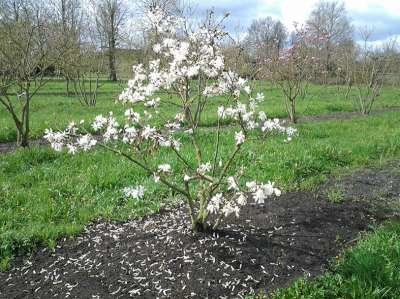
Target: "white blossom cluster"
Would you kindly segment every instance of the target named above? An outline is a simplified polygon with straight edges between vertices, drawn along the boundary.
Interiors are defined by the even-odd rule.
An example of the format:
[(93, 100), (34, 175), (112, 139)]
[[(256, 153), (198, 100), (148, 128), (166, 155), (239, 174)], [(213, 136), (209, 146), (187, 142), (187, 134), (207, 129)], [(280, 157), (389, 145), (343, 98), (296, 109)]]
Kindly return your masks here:
[(145, 189), (142, 185), (139, 185), (135, 187), (125, 187), (122, 191), (125, 197), (127, 198), (131, 198), (137, 200), (139, 200), (143, 198), (146, 190)]
[[(239, 215), (241, 207), (247, 204), (247, 195), (250, 193), (256, 203), (264, 203), (265, 199), (273, 195), (280, 196), (280, 191), (270, 182), (263, 184), (249, 181), (244, 189), (238, 185), (239, 177), (228, 176), (228, 172), (235, 172), (232, 165), (237, 153), (248, 138), (248, 131), (256, 129), (263, 133), (276, 132), (286, 134), (289, 141), (296, 133), (296, 129), (283, 126), (277, 119), (269, 119), (265, 112), (259, 111), (258, 106), (264, 99), (262, 92), (254, 95), (248, 81), (225, 67), (218, 41), (226, 34), (218, 29), (205, 26), (183, 38), (176, 38), (182, 21), (176, 18), (165, 16), (161, 10), (155, 9), (147, 15), (158, 34), (164, 37), (152, 47), (158, 59), (150, 61), (147, 67), (141, 64), (133, 66), (133, 78), (128, 82), (128, 86), (120, 95), (118, 100), (133, 106), (125, 111), (125, 122), (121, 125), (112, 113), (97, 116), (91, 124), (91, 129), (96, 133), (96, 138), (91, 134), (71, 123), (64, 132), (54, 132), (50, 129), (45, 131), (45, 137), (51, 144), (52, 148), (58, 151), (66, 149), (72, 154), (80, 150), (86, 151), (99, 144), (123, 156), (136, 157), (132, 161), (144, 169), (153, 177), (155, 182), (164, 184), (187, 197), (190, 204), (193, 200), (193, 194), (202, 194), (199, 214), (218, 214), (226, 217), (231, 214)], [(203, 161), (196, 139), (197, 124), (192, 115), (185, 110), (189, 102), (199, 101), (199, 106), (214, 100), (213, 97), (222, 95), (228, 100), (226, 106), (220, 106), (216, 112), (219, 120), (229, 119), (240, 128), (234, 135), (232, 157), (227, 159), (216, 155), (212, 161)], [(152, 154), (160, 148), (168, 148), (176, 154), (178, 162), (182, 163), (184, 171), (177, 171), (168, 163), (154, 164), (150, 162)], [(158, 96), (159, 92), (169, 93), (178, 98), (180, 107), (173, 118), (167, 119), (157, 110), (164, 100)], [(180, 151), (182, 135), (187, 133), (191, 148), (197, 157), (195, 165), (185, 160)], [(123, 192), (127, 198), (142, 199), (145, 191), (143, 186), (125, 188)], [(126, 144), (127, 152), (111, 147), (109, 143), (118, 141)], [(202, 81), (193, 87), (193, 82), (200, 82), (201, 77)], [(141, 109), (135, 109), (136, 105), (141, 105)]]
[(254, 200), (258, 204), (264, 204), (266, 199), (274, 195), (278, 197), (281, 195), (281, 191), (277, 188), (274, 187), (274, 183), (269, 182), (266, 184), (259, 184), (255, 181), (247, 182), (246, 185), (247, 190), (241, 190), (234, 177), (227, 177), (227, 190), (231, 192), (227, 196), (222, 193), (218, 193), (213, 196), (210, 200), (207, 206), (207, 211), (212, 214), (217, 214), (221, 213), (225, 218), (231, 214), (235, 214), (238, 218), (241, 207), (247, 204), (247, 198), (246, 193), (250, 193)]

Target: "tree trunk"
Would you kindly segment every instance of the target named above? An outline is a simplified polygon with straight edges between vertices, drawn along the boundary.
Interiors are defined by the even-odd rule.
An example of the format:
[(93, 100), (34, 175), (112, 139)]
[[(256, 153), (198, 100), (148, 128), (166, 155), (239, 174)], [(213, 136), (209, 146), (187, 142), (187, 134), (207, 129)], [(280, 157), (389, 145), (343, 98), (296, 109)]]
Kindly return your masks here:
[(114, 82), (117, 81), (116, 66), (115, 64), (116, 60), (116, 30), (114, 22), (115, 22), (114, 18), (114, 14), (111, 14), (111, 26), (109, 34), (109, 70), (110, 74), (109, 75), (109, 79)]
[(19, 146), (24, 147), (28, 147), (29, 145), (29, 136), (30, 126), (29, 122), (30, 104), (30, 95), (28, 91), (27, 90), (25, 94), (26, 100), (26, 101), (25, 105), (23, 109), (23, 113), (21, 121), (21, 125), (18, 129), (18, 137), (17, 142)]
[(289, 111), (288, 112), (290, 121), (295, 124), (296, 122), (297, 124), (297, 119), (295, 105), (295, 100), (293, 99), (291, 100), (290, 101)]
[(113, 46), (110, 45), (109, 54), (109, 80), (113, 81), (113, 82), (117, 81), (116, 67), (115, 64), (115, 45)]
[(197, 220), (193, 222), (192, 223), (192, 228), (193, 232), (197, 233), (201, 233), (206, 231), (207, 230), (207, 226), (206, 223), (199, 221), (201, 220)]

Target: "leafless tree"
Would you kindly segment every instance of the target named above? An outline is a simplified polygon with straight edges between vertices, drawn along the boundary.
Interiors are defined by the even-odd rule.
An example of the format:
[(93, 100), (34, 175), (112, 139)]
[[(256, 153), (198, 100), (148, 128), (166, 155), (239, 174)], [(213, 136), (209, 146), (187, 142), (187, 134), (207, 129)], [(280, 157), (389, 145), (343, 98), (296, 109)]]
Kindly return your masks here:
[[(3, 106), (13, 119), (17, 130), (17, 138), (18, 144), (24, 147), (28, 145), (30, 126), (30, 103), (33, 97), (40, 88), (48, 81), (47, 75), (54, 71), (55, 62), (59, 60), (59, 52), (55, 34), (48, 20), (48, 14), (42, 2), (25, 0), (26, 1), (15, 1), (1, 0), (0, 6), (0, 106)], [(12, 8), (11, 15), (5, 8)]]
[(95, 19), (100, 40), (103, 48), (105, 48), (108, 56), (109, 79), (113, 81), (117, 81), (117, 70), (116, 65), (117, 47), (123, 35), (123, 27), (127, 17), (127, 8), (122, 0), (98, 0), (93, 2), (95, 13)]
[(82, 41), (82, 33), (84, 26), (83, 21), (84, 17), (84, 11), (82, 7), (82, 1), (78, 0), (52, 0), (48, 3), (52, 13), (51, 15), (54, 28), (58, 31), (57, 37), (58, 43), (64, 47), (63, 54), (58, 64), (57, 65), (61, 74), (65, 78), (66, 84), (66, 91), (67, 95), (71, 95), (70, 88), (71, 77), (76, 70), (72, 69), (76, 66), (77, 57), (80, 53), (80, 49)]
[(139, 0), (137, 1), (136, 2), (136, 7), (139, 13), (143, 14), (152, 9), (156, 8), (156, 7), (160, 9), (168, 15), (173, 15), (180, 14), (184, 5), (184, 1), (180, 0)]
[(353, 32), (353, 28), (350, 22), (344, 3), (339, 1), (330, 1), (320, 0), (312, 11), (307, 21), (307, 25), (308, 29), (312, 34), (321, 38), (321, 43), (323, 51), (321, 53), (325, 62), (325, 70), (327, 74), (335, 70), (334, 62), (332, 58), (335, 47), (347, 43), (352, 40)]
[(246, 45), (249, 52), (259, 59), (266, 59), (278, 55), (283, 48), (285, 44), (288, 35), (285, 26), (279, 20), (275, 20), (270, 17), (254, 20), (253, 21), (247, 31)]
[(277, 57), (271, 59), (267, 59), (264, 64), (264, 70), (268, 79), (270, 79), (281, 89), (286, 110), (291, 122), (296, 123), (297, 119), (296, 105), (299, 97), (304, 94), (307, 87), (312, 78), (316, 77), (320, 70), (320, 62), (318, 58), (315, 54), (319, 52), (319, 48), (315, 46), (315, 42), (314, 37), (307, 32), (304, 28), (296, 28), (296, 36), (293, 36), (293, 43), (290, 47), (283, 49), (281, 54)]
[(366, 115), (370, 113), (375, 102), (379, 96), (383, 85), (385, 81), (385, 76), (392, 61), (391, 56), (386, 54), (380, 49), (375, 49), (369, 44), (373, 31), (369, 28), (363, 28), (359, 29), (363, 44), (360, 46), (358, 56), (354, 64), (353, 78), (354, 84), (357, 90), (357, 95), (354, 99), (355, 103), (359, 109), (360, 113)]

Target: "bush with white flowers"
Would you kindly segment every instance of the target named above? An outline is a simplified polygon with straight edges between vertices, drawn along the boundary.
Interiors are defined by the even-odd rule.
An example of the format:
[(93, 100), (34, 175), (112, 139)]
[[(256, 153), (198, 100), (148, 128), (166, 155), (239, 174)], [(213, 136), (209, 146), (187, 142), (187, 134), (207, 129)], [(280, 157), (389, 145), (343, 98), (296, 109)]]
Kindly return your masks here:
[[(133, 79), (129, 80), (128, 87), (120, 94), (118, 101), (131, 106), (125, 113), (126, 120), (124, 124), (119, 124), (113, 114), (97, 116), (91, 126), (95, 136), (72, 122), (63, 132), (54, 132), (50, 129), (46, 131), (45, 137), (51, 144), (53, 149), (59, 151), (65, 149), (72, 154), (80, 150), (86, 151), (98, 145), (126, 158), (144, 170), (154, 178), (155, 183), (163, 184), (183, 197), (187, 204), (193, 230), (198, 231), (210, 226), (217, 228), (223, 218), (232, 214), (239, 216), (241, 207), (245, 205), (251, 196), (256, 203), (263, 203), (269, 197), (273, 195), (279, 196), (281, 192), (271, 183), (252, 182), (242, 183), (240, 179), (245, 168), (235, 163), (239, 154), (251, 131), (258, 130), (264, 136), (271, 132), (286, 133), (288, 141), (296, 133), (296, 129), (283, 127), (277, 119), (268, 119), (265, 113), (258, 110), (258, 104), (265, 98), (261, 93), (253, 94), (248, 82), (232, 71), (225, 69), (224, 61), (219, 44), (226, 34), (218, 25), (206, 25), (191, 33), (183, 34), (184, 20), (165, 16), (161, 10), (155, 9), (148, 14), (151, 25), (161, 41), (153, 46), (153, 50), (158, 58), (149, 62), (147, 67), (140, 64), (133, 67)], [(201, 144), (201, 128), (199, 124), (205, 109), (218, 96), (224, 96), (227, 104), (218, 108), (215, 112), (218, 118), (218, 126), (209, 132), (215, 140), (212, 157), (207, 159)], [(229, 122), (237, 127), (232, 143), (231, 153), (221, 153), (221, 140), (222, 120)], [(161, 150), (167, 150), (174, 154), (179, 164), (179, 173), (170, 163), (154, 164), (154, 153)], [(140, 200), (145, 194), (144, 186), (128, 187), (123, 190), (126, 196)], [(159, 110), (159, 104), (176, 106), (176, 116), (164, 120), (165, 115)], [(128, 146), (114, 145), (121, 141)], [(163, 93), (172, 96), (167, 98), (162, 96)], [(183, 154), (182, 147), (190, 153)], [(181, 140), (187, 140), (182, 145)]]

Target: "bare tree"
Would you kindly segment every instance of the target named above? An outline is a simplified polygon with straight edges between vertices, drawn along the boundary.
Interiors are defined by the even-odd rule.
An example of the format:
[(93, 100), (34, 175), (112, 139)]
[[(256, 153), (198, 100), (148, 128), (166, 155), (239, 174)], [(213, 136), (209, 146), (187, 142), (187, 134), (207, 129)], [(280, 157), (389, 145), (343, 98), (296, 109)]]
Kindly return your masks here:
[(105, 56), (103, 52), (97, 51), (95, 43), (88, 42), (80, 46), (79, 51), (75, 56), (75, 60), (70, 70), (70, 78), (75, 95), (81, 104), (87, 106), (92, 107), (96, 106), (98, 92), (101, 85), (100, 83), (101, 75), (104, 71)]
[(65, 78), (66, 84), (66, 91), (67, 95), (71, 95), (70, 88), (71, 77), (76, 70), (72, 69), (76, 66), (77, 56), (79, 56), (82, 39), (82, 31), (84, 26), (83, 22), (84, 16), (81, 0), (53, 0), (48, 4), (52, 12), (52, 19), (54, 28), (58, 31), (57, 37), (58, 43), (64, 47), (63, 54), (57, 65), (61, 74)]
[[(0, 103), (11, 116), (15, 124), (17, 131), (17, 140), (19, 145), (24, 146), (28, 146), (29, 133), (30, 129), (30, 102), (35, 94), (48, 80), (47, 75), (54, 71), (54, 63), (59, 59), (55, 34), (48, 22), (48, 16), (45, 8), (41, 2), (36, 2), (27, 0), (23, 1), (12, 1), (2, 0), (0, 3), (0, 38), (2, 42), (0, 44)], [(8, 14), (7, 7), (12, 7), (12, 14)]]
[(320, 72), (320, 63), (315, 54), (319, 52), (319, 48), (315, 46), (315, 42), (314, 37), (307, 32), (304, 28), (296, 29), (296, 36), (293, 36), (293, 43), (290, 47), (283, 49), (281, 54), (278, 57), (266, 60), (264, 64), (264, 70), (268, 79), (269, 78), (282, 90), (285, 107), (291, 122), (296, 123), (297, 121), (297, 117), (296, 106), (298, 97), (306, 93), (305, 90), (308, 86), (309, 82)]
[[(366, 115), (370, 113), (374, 103), (379, 96), (384, 82), (387, 71), (392, 61), (391, 56), (380, 49), (375, 49), (368, 44), (370, 40), (373, 32), (372, 29), (366, 28), (359, 29), (363, 44), (359, 49), (359, 53), (354, 65), (353, 78), (354, 84), (357, 90), (357, 95), (354, 99), (360, 113)], [(386, 49), (394, 46), (386, 45)]]
[(322, 0), (317, 3), (315, 7), (312, 11), (307, 21), (308, 30), (314, 35), (321, 38), (321, 45), (323, 50), (321, 53), (325, 62), (325, 71), (328, 73), (333, 71), (337, 68), (334, 65), (332, 57), (336, 47), (349, 42), (352, 38), (353, 32), (353, 28), (350, 22), (344, 3), (339, 1), (328, 1)]
[(142, 14), (153, 9), (158, 8), (162, 10), (166, 15), (176, 15), (181, 13), (184, 5), (183, 1), (179, 0), (140, 0), (136, 1), (136, 7), (139, 13)]
[(279, 20), (275, 20), (270, 17), (254, 20), (253, 21), (247, 31), (247, 35), (246, 42), (248, 51), (259, 59), (273, 58), (271, 57), (278, 55), (283, 48), (288, 35), (285, 26)]
[(95, 19), (100, 40), (103, 48), (105, 48), (108, 56), (109, 79), (113, 81), (117, 81), (116, 60), (118, 42), (120, 42), (123, 32), (123, 26), (127, 17), (127, 8), (122, 0), (98, 0), (94, 2), (95, 14)]

